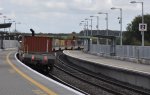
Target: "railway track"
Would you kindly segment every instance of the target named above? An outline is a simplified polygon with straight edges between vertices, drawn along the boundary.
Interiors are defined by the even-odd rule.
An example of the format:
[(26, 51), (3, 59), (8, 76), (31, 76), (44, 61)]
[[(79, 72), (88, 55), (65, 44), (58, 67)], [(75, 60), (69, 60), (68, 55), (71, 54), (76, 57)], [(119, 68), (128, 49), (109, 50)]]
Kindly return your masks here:
[(124, 84), (120, 84), (120, 82), (117, 82), (113, 80), (109, 79), (104, 76), (100, 76), (102, 77), (96, 75), (96, 74), (90, 72), (90, 74), (88, 71), (84, 70), (81, 68), (75, 66), (69, 65), (66, 63), (69, 61), (65, 60), (63, 59), (65, 59), (63, 55), (61, 53), (59, 56), (58, 54), (57, 61), (58, 59), (58, 64), (55, 64), (55, 68), (56, 68), (68, 74), (73, 77), (86, 83), (99, 88), (109, 93), (117, 95), (150, 95), (150, 92), (147, 90), (145, 90), (129, 86)]
[(52, 74), (49, 74), (48, 76), (53, 79), (57, 81), (58, 81), (58, 82), (63, 84), (76, 90), (86, 95), (91, 95), (87, 93), (82, 90), (81, 90), (74, 86), (64, 81)]
[(122, 95), (122, 93), (118, 92), (115, 91), (108, 88), (106, 88), (100, 85), (96, 84), (93, 83), (83, 78), (81, 78), (78, 76), (74, 75), (69, 72), (58, 66), (55, 66), (55, 67), (64, 72), (80, 80), (89, 84), (100, 88), (108, 92), (116, 95), (117, 94), (118, 95)]
[[(74, 78), (83, 82), (92, 86), (94, 86), (107, 92), (111, 94), (109, 95), (150, 95), (150, 92), (146, 90), (142, 90), (135, 88), (128, 87), (127, 85), (123, 85), (113, 80), (111, 80), (107, 78), (104, 76), (98, 76), (95, 74), (89, 71), (85, 70), (82, 68), (78, 67), (74, 65), (70, 65), (68, 64), (68, 60), (63, 60), (65, 59), (62, 53), (60, 53), (57, 58), (58, 63), (54, 65), (55, 69), (57, 69), (69, 75), (70, 76), (74, 77)], [(100, 95), (98, 94), (89, 93), (81, 89), (81, 90), (71, 84), (66, 82), (62, 80), (56, 76), (54, 75), (56, 74), (51, 73), (51, 74), (47, 76), (51, 78), (52, 78), (57, 81), (66, 85), (83, 93), (87, 95), (91, 94), (92, 95)], [(40, 73), (42, 73), (41, 71)], [(105, 95), (107, 95), (106, 93)]]

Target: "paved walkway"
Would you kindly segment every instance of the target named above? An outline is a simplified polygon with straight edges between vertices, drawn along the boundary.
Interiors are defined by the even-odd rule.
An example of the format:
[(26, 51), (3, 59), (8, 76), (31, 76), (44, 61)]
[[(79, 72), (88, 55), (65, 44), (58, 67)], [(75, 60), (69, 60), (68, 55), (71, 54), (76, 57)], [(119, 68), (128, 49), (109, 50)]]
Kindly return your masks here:
[(22, 77), (17, 73), (16, 72), (9, 64), (6, 60), (6, 57), (8, 53), (8, 51), (1, 51), (0, 54), (0, 95), (37, 95), (37, 93), (42, 93), (46, 95), (48, 95), (40, 89), (34, 85), (32, 84), (28, 81)]
[(82, 51), (74, 51), (76, 50), (72, 51), (67, 50), (63, 53), (67, 55), (73, 57), (86, 61), (88, 61), (102, 65), (108, 66), (116, 68), (124, 69), (125, 70), (129, 70), (135, 72), (142, 73), (148, 75), (146, 74), (150, 75), (150, 65), (143, 64), (139, 64), (130, 62), (117, 60), (113, 59), (109, 59), (102, 57), (100, 57), (98, 56), (85, 53)]
[(34, 71), (28, 67), (25, 66), (15, 59), (14, 55), (15, 53), (14, 51), (6, 50), (2, 51), (0, 51), (0, 95), (77, 95), (81, 94), (82, 95), (82, 93), (76, 91), (57, 82), (42, 75)]

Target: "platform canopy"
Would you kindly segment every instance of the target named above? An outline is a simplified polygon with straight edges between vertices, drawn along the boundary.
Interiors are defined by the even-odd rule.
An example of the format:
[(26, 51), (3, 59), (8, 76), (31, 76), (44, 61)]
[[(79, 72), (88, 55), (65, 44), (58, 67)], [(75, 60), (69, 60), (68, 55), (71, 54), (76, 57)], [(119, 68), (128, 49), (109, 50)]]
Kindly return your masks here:
[(0, 29), (3, 28), (7, 28), (11, 27), (11, 24), (13, 23), (2, 23), (4, 24), (0, 24)]

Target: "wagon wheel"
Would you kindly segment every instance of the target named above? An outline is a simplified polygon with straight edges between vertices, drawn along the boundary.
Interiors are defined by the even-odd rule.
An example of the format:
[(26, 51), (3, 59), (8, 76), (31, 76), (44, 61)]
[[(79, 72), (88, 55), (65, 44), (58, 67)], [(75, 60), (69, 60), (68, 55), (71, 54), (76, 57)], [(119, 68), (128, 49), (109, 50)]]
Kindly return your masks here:
[(48, 74), (52, 72), (53, 70), (53, 66), (51, 65), (47, 65), (46, 68), (46, 74)]

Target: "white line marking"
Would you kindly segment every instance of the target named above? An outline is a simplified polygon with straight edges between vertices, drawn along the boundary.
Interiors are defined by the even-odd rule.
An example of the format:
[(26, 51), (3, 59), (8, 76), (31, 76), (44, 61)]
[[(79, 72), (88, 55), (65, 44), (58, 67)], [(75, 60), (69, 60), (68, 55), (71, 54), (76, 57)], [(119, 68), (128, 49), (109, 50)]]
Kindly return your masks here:
[(78, 95), (84, 95), (84, 94), (73, 89), (69, 87), (58, 82), (47, 77), (32, 69), (24, 64), (19, 60), (17, 59), (16, 55), (17, 53), (14, 55), (16, 60), (23, 66), (30, 70), (31, 71), (44, 78), (51, 82), (52, 82), (62, 87), (64, 87), (64, 88), (69, 90), (77, 94)]

